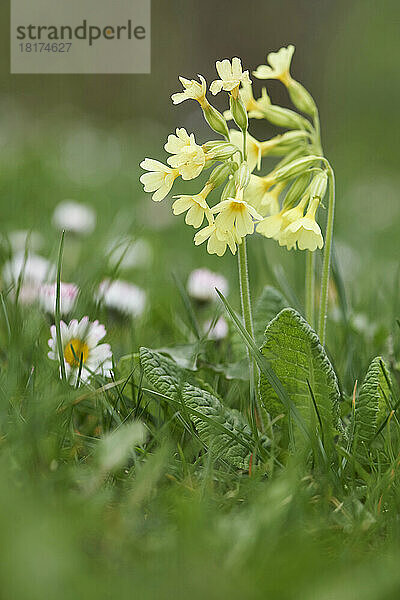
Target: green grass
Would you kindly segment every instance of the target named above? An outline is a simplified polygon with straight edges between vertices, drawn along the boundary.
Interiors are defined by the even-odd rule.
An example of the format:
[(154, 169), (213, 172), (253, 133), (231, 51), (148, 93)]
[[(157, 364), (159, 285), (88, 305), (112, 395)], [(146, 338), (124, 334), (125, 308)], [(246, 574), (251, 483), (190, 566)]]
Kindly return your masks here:
[[(63, 280), (77, 282), (83, 290), (73, 317), (89, 316), (105, 324), (116, 363), (115, 382), (105, 390), (99, 378), (88, 388), (73, 389), (59, 379), (57, 364), (47, 358), (50, 319), (36, 307), (17, 306), (4, 288), (0, 313), (0, 578), (4, 598), (138, 598), (253, 598), (337, 600), (398, 598), (399, 588), (399, 429), (395, 414), (383, 430), (375, 456), (363, 463), (346, 454), (345, 443), (336, 440), (334, 467), (324, 462), (317, 435), (310, 450), (288, 454), (279, 439), (272, 439), (265, 463), (254, 460), (251, 470), (234, 468), (223, 456), (208, 452), (190, 417), (190, 406), (172, 404), (142, 374), (136, 355), (140, 347), (166, 348), (189, 344), (198, 351), (198, 371), (190, 373), (216, 394), (224, 406), (247, 411), (248, 383), (240, 378), (226, 378), (226, 371), (245, 356), (245, 345), (233, 323), (229, 339), (219, 343), (195, 338), (193, 318), (199, 323), (215, 315), (215, 307), (189, 307), (183, 287), (190, 269), (204, 265), (224, 273), (232, 283), (229, 304), (238, 311), (236, 262), (228, 255), (221, 260), (207, 255), (204, 248), (193, 248), (191, 233), (178, 218), (159, 229), (162, 216), (145, 217), (153, 207), (136, 182), (140, 149), (130, 148), (133, 166), (126, 163), (102, 185), (73, 184), (57, 163), (57, 158), (40, 148), (23, 150), (19, 167), (4, 168), (1, 187), (3, 206), (11, 190), (14, 195), (3, 230), (32, 226), (45, 236), (43, 253), (56, 263), (60, 236), (49, 224), (55, 202), (70, 196), (95, 206), (99, 221), (95, 234), (81, 240), (66, 235), (63, 257)], [(364, 270), (360, 279), (341, 278), (347, 266), (340, 252), (330, 303), (326, 350), (336, 371), (342, 396), (341, 407), (344, 423), (351, 421), (351, 398), (356, 379), (359, 390), (372, 357), (382, 354), (391, 368), (393, 399), (396, 404), (400, 344), (398, 283), (393, 282), (391, 266), (381, 273), (382, 286)], [(151, 270), (134, 269), (122, 275), (146, 289), (150, 305), (139, 321), (119, 320), (94, 302), (93, 291), (101, 277), (112, 274), (104, 250), (113, 233), (126, 231), (149, 240), (155, 256)], [(266, 284), (274, 285), (296, 309), (303, 311), (303, 255), (285, 253), (272, 242), (253, 237), (249, 243), (250, 278), (254, 304)], [(125, 433), (135, 435), (124, 428), (137, 420), (146, 424), (146, 443), (126, 443)], [(381, 269), (378, 255), (370, 272)]]

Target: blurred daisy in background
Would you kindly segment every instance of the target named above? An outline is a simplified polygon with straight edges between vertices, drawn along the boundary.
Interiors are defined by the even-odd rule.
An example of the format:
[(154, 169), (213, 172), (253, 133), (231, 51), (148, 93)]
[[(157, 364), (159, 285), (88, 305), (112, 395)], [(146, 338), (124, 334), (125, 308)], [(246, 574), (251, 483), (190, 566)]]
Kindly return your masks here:
[(106, 252), (109, 257), (109, 263), (111, 267), (117, 267), (122, 270), (128, 270), (134, 268), (149, 268), (153, 260), (153, 253), (151, 245), (146, 240), (141, 238), (135, 239), (129, 236), (114, 239), (108, 244)]
[(135, 285), (123, 280), (113, 280), (105, 279), (100, 284), (98, 289), (97, 298), (103, 305), (112, 310), (123, 315), (135, 318), (139, 318), (143, 313), (146, 307), (146, 293), (140, 288)]
[(90, 234), (94, 231), (96, 224), (96, 214), (93, 208), (87, 205), (70, 200), (65, 200), (57, 205), (53, 214), (53, 224), (57, 229), (71, 232), (80, 235)]
[(34, 254), (26, 254), (21, 252), (15, 255), (4, 265), (2, 274), (4, 286), (13, 286), (12, 294), (15, 296), (16, 289), (19, 287), (19, 299), (22, 304), (31, 304), (37, 300), (41, 284), (50, 279), (54, 279), (57, 267), (42, 256)]
[(205, 268), (199, 268), (190, 273), (187, 283), (187, 291), (192, 298), (200, 302), (208, 302), (217, 300), (219, 297), (215, 290), (216, 287), (224, 296), (228, 296), (229, 288), (228, 282), (223, 275), (213, 272)]
[(43, 238), (41, 234), (35, 231), (23, 230), (15, 230), (1, 236), (1, 244), (6, 250), (10, 250), (14, 253), (25, 252), (25, 250), (32, 251), (39, 251), (43, 244)]
[[(112, 352), (109, 344), (99, 344), (106, 334), (106, 330), (104, 326), (97, 321), (90, 322), (89, 317), (85, 316), (79, 322), (75, 319), (66, 324), (64, 321), (60, 321), (61, 338), (64, 364), (68, 381), (71, 385), (75, 385), (78, 380), (78, 375), (80, 381), (85, 382), (89, 380), (92, 375), (99, 374), (109, 378), (112, 367)], [(56, 328), (53, 324), (50, 329), (51, 333), (51, 337), (48, 342), (50, 349), (48, 356), (51, 360), (59, 361), (57, 342)]]
[(229, 328), (227, 323), (224, 317), (218, 317), (217, 321), (211, 320), (207, 320), (204, 324), (203, 330), (207, 335), (210, 340), (218, 341), (223, 339), (227, 337)]
[[(60, 287), (60, 313), (64, 315), (70, 313), (74, 307), (79, 293), (79, 288), (74, 284), (61, 282)], [(51, 283), (49, 284), (42, 284), (39, 289), (39, 303), (43, 310), (53, 315), (55, 312), (57, 289), (56, 283)]]

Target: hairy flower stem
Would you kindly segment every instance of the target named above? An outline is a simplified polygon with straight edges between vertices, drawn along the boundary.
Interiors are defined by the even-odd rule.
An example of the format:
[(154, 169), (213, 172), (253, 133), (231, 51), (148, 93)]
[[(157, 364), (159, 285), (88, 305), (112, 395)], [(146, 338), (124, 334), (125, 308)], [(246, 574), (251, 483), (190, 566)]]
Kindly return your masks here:
[[(316, 278), (315, 269), (315, 253), (307, 250), (306, 261), (305, 290), (305, 312), (306, 318), (311, 327), (315, 328), (315, 276)], [(318, 109), (316, 108), (313, 118), (314, 132), (314, 140), (315, 151), (317, 155), (323, 156), (323, 151), (321, 142), (320, 127), (320, 123)]]
[(327, 316), (330, 269), (334, 221), (335, 201), (335, 180), (333, 170), (327, 160), (326, 163), (328, 168), (329, 186), (329, 200), (328, 213), (325, 237), (325, 247), (323, 260), (321, 284), (320, 302), (319, 315), (318, 334), (322, 345), (325, 345), (326, 324)]
[(314, 320), (315, 322), (315, 253), (307, 250), (306, 257), (306, 266), (305, 289), (305, 309), (306, 319), (313, 329), (315, 325)]
[[(249, 335), (254, 339), (254, 334), (250, 294), (248, 270), (246, 239), (244, 237), (238, 248), (238, 262), (241, 304), (243, 319), (245, 328)], [(248, 349), (247, 351), (249, 366), (250, 391), (251, 409), (252, 420), (254, 417), (262, 430), (262, 422), (258, 405), (257, 398), (258, 370), (254, 360), (252, 358)]]

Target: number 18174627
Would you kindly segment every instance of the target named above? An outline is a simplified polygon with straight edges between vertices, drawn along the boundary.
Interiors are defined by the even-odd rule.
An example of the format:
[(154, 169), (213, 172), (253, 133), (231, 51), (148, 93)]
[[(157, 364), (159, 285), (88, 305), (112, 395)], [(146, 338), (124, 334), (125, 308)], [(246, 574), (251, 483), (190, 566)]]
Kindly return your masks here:
[(63, 42), (57, 43), (34, 42), (34, 43), (29, 42), (25, 42), (18, 44), (21, 52), (31, 53), (29, 52), (38, 53), (46, 52), (51, 53), (68, 53), (73, 43), (67, 43)]

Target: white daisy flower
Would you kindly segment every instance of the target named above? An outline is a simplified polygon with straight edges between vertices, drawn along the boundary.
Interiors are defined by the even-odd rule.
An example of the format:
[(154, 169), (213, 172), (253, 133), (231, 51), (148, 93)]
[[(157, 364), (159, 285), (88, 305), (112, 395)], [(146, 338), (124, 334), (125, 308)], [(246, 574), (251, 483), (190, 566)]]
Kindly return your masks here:
[(209, 320), (205, 322), (203, 331), (208, 334), (208, 339), (218, 341), (223, 339), (227, 337), (229, 329), (226, 321), (223, 317), (219, 317), (212, 328), (213, 321)]
[[(88, 381), (93, 374), (100, 374), (106, 377), (110, 377), (110, 372), (112, 369), (112, 352), (109, 344), (99, 344), (106, 334), (105, 326), (96, 321), (90, 322), (88, 317), (84, 316), (79, 322), (75, 319), (66, 324), (64, 321), (60, 321), (61, 337), (64, 363), (67, 377), (72, 386), (77, 383), (80, 365), (82, 361), (82, 368), (80, 379), (83, 382)], [(47, 357), (58, 362), (59, 358), (55, 325), (51, 325), (51, 337), (48, 342), (50, 349)]]
[[(70, 313), (74, 307), (80, 289), (74, 284), (61, 282), (60, 287), (60, 312), (64, 315)], [(50, 284), (42, 284), (39, 289), (39, 303), (43, 309), (50, 314), (55, 314), (57, 285), (55, 282)]]
[(143, 314), (146, 306), (146, 295), (144, 291), (135, 285), (123, 280), (116, 280), (112, 281), (105, 279), (100, 283), (98, 291), (97, 298), (107, 307), (127, 316), (138, 318)]
[(92, 208), (87, 205), (70, 200), (66, 200), (58, 204), (53, 214), (53, 225), (60, 230), (65, 230), (77, 234), (89, 234), (94, 231), (96, 224), (96, 214), (93, 208)]
[(215, 273), (205, 268), (199, 268), (190, 273), (187, 284), (187, 289), (190, 296), (196, 300), (203, 302), (214, 301), (219, 298), (215, 290), (216, 287), (225, 296), (227, 296), (229, 291), (229, 286), (228, 282), (224, 276), (218, 273)]

